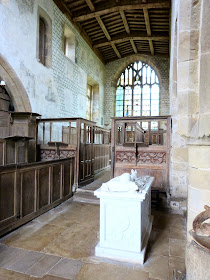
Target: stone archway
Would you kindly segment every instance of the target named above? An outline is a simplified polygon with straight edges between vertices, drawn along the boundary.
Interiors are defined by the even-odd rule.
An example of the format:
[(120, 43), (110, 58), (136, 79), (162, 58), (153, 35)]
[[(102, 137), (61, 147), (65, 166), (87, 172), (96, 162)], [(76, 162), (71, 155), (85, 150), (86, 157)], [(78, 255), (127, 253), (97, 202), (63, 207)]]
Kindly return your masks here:
[(4, 80), (6, 84), (6, 88), (14, 105), (15, 109), (15, 111), (20, 112), (32, 112), (31, 107), (27, 92), (26, 91), (23, 85), (17, 75), (8, 62), (4, 59), (2, 55), (0, 53), (0, 77)]
[(124, 61), (124, 63), (122, 63), (115, 73), (112, 80), (112, 87), (117, 87), (117, 83), (119, 78), (121, 74), (124, 70), (128, 66), (132, 63), (136, 61), (141, 61), (148, 64), (150, 66), (154, 69), (159, 79), (160, 86), (161, 88), (161, 77), (160, 72), (158, 67), (151, 57), (144, 55), (136, 54), (131, 56)]

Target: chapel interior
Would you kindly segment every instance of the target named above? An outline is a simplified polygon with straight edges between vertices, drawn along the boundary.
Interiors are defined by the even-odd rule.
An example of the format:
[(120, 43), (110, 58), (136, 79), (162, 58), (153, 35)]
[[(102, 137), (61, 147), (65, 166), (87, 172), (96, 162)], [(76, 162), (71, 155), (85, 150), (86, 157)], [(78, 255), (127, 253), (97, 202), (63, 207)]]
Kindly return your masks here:
[[(210, 143), (210, 19), (210, 0), (0, 0), (0, 220), (0, 280), (67, 280), (210, 280), (210, 275)], [(95, 256), (95, 247), (100, 238), (101, 209), (100, 200), (94, 194), (105, 182), (136, 169), (136, 175), (155, 177), (151, 186), (150, 209), (153, 221), (143, 264), (129, 262)], [(119, 224), (123, 224), (130, 206), (129, 202), (119, 214)], [(129, 242), (135, 239), (131, 234)]]

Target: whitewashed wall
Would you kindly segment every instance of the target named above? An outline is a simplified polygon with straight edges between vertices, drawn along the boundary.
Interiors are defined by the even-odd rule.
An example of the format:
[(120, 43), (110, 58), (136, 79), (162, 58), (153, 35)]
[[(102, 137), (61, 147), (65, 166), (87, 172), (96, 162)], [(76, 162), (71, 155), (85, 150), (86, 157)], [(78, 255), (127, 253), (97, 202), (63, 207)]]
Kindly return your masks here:
[[(86, 117), (86, 93), (87, 75), (89, 76), (99, 84), (99, 89), (100, 93), (99, 104), (98, 124), (101, 124), (101, 117), (104, 117), (104, 79), (105, 67), (65, 16), (61, 12), (57, 7), (52, 0), (23, 0), (19, 1), (9, 0), (0, 0), (0, 32), (1, 36), (0, 53), (13, 69), (23, 84), (27, 92), (33, 112), (39, 113), (44, 117)], [(52, 67), (48, 68), (42, 65), (37, 59), (37, 32), (38, 6), (45, 10), (52, 21)], [(76, 35), (76, 59), (75, 63), (66, 57), (63, 53), (63, 29), (65, 22)]]

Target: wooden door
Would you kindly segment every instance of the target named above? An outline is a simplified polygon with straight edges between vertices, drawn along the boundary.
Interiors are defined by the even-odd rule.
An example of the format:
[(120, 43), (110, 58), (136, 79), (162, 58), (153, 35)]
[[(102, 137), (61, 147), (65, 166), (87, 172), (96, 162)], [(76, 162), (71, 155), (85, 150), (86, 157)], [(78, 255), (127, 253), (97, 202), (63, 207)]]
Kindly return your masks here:
[(81, 128), (80, 137), (79, 166), (79, 184), (85, 184), (90, 182), (94, 180), (94, 156), (93, 137), (93, 133), (94, 127), (91, 123), (87, 123), (83, 122), (80, 127)]

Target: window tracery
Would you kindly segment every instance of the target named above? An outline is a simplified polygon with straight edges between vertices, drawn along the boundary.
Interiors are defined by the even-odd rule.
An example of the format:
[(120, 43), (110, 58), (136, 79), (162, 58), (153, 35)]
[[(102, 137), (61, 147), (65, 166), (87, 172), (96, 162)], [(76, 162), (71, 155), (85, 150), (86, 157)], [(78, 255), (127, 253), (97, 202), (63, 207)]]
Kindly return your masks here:
[(122, 73), (118, 81), (116, 95), (116, 117), (137, 116), (159, 116), (159, 95), (160, 93), (159, 80), (157, 75), (153, 68), (146, 63), (138, 61), (129, 65)]

